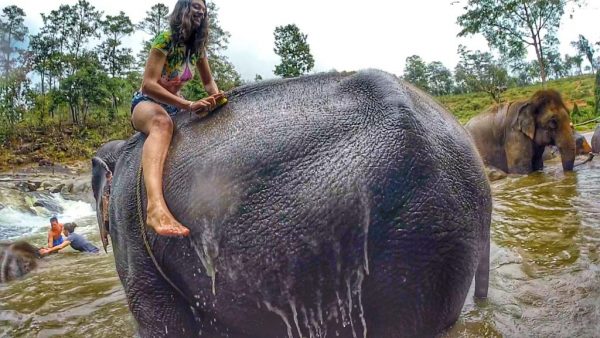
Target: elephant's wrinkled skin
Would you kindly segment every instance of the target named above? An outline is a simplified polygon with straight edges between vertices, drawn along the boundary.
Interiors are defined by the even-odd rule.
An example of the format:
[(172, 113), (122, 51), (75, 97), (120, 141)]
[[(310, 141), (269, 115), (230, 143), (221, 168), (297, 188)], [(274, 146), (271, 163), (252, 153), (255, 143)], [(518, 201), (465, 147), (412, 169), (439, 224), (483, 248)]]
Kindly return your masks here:
[(556, 145), (560, 151), (563, 168), (567, 172), (573, 169), (575, 157), (575, 142), (572, 131), (569, 113), (562, 100), (559, 93), (554, 90), (544, 90), (536, 92), (529, 100), (517, 101), (494, 106), (472, 118), (465, 126), (471, 135), (478, 150), (485, 164), (502, 170), (511, 174), (526, 174), (543, 168), (543, 153), (547, 145)]
[[(432, 336), (453, 324), (458, 317), (477, 268), (476, 295), (487, 296), (491, 207), (490, 189), (482, 164), (465, 130), (439, 105), (423, 93), (380, 71), (368, 71), (355, 74), (324, 74), (243, 86), (228, 94), (230, 103), (203, 120), (181, 113), (173, 119), (176, 126), (164, 174), (165, 198), (172, 213), (192, 231), (189, 238), (158, 237), (148, 229), (151, 249), (165, 273), (185, 295), (181, 297), (158, 273), (144, 247), (136, 207), (136, 184), (144, 136), (138, 133), (123, 145), (114, 172), (110, 201), (110, 233), (118, 272), (141, 336), (280, 337), (337, 336), (401, 337)], [(96, 185), (102, 186), (108, 165), (96, 164)]]
[(592, 151), (597, 154), (600, 153), (600, 125), (598, 125), (595, 130), (591, 140), (591, 143)]
[(0, 242), (0, 283), (5, 283), (19, 278), (34, 270), (37, 266), (37, 261), (39, 257), (38, 249), (26, 242), (22, 241), (15, 242)]

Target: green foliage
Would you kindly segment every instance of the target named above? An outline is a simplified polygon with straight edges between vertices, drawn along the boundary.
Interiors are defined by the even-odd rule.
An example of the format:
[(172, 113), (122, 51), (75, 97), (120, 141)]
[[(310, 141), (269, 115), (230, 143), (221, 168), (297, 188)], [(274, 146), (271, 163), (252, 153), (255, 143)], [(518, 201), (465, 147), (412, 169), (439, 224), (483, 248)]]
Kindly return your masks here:
[(149, 40), (142, 41), (142, 47), (137, 56), (137, 65), (141, 70), (144, 67), (151, 47), (150, 41), (156, 37), (160, 33), (168, 29), (169, 27), (168, 18), (169, 10), (167, 6), (161, 3), (159, 3), (152, 6), (150, 10), (146, 11), (146, 17), (136, 25), (136, 28), (141, 30), (151, 36)]
[(146, 11), (146, 17), (140, 22), (135, 27), (147, 33), (153, 38), (165, 30), (169, 28), (168, 18), (169, 10), (168, 6), (161, 3), (157, 3), (150, 8), (150, 10)]
[(60, 99), (68, 104), (73, 122), (79, 124), (85, 124), (91, 106), (101, 106), (108, 107), (108, 102), (110, 81), (108, 76), (102, 69), (99, 62), (93, 54), (87, 54), (82, 57), (76, 71), (61, 81), (60, 88)]
[(433, 61), (427, 65), (427, 78), (429, 90), (430, 93), (437, 96), (450, 94), (453, 88), (453, 83), (452, 74), (441, 62), (437, 61)]
[(429, 91), (427, 71), (427, 66), (420, 56), (416, 55), (413, 55), (406, 58), (403, 79), (408, 82), (416, 86), (425, 91)]
[(307, 42), (307, 35), (302, 33), (298, 27), (294, 24), (288, 24), (288, 25), (276, 27), (274, 33), (275, 43), (274, 52), (281, 57), (281, 63), (274, 69), (274, 74), (285, 78), (296, 77), (309, 72), (314, 66), (314, 58), (310, 52), (310, 48)]
[(562, 16), (568, 2), (578, 3), (580, 0), (544, 0), (532, 1), (510, 0), (501, 1), (491, 0), (468, 0), (465, 13), (458, 17), (457, 22), (463, 29), (458, 36), (465, 36), (480, 33), (486, 38), (490, 46), (497, 48), (505, 57), (513, 59), (521, 59), (526, 53), (527, 47), (533, 47), (536, 53), (537, 60), (540, 65), (540, 75), (543, 84), (546, 80), (546, 60), (547, 54), (543, 48), (545, 41), (554, 38)]
[(9, 72), (14, 68), (15, 61), (12, 57), (12, 55), (21, 51), (21, 49), (16, 46), (16, 42), (23, 42), (28, 31), (28, 28), (24, 26), (24, 20), (25, 14), (23, 10), (15, 5), (5, 7), (2, 11), (2, 15), (0, 18), (0, 62), (2, 62), (4, 76), (8, 76)]
[[(571, 41), (571, 45), (577, 50), (579, 56), (583, 60), (584, 55), (590, 64), (591, 71), (594, 73), (596, 68), (596, 63), (594, 57), (595, 50), (592, 44), (584, 36), (580, 34), (577, 41)], [(580, 65), (581, 68), (581, 62)]]
[(207, 55), (212, 74), (220, 90), (226, 91), (238, 86), (242, 83), (240, 74), (235, 69), (233, 65), (224, 54), (229, 42), (230, 34), (221, 27), (218, 18), (218, 7), (212, 2), (208, 2), (207, 7), (209, 15), (209, 34), (207, 46)]
[(11, 70), (9, 74), (0, 78), (0, 134), (10, 134), (15, 124), (21, 121), (26, 110), (27, 98), (27, 94), (29, 86), (29, 81), (26, 77), (26, 72), (22, 69)]
[(122, 75), (125, 70), (129, 69), (133, 62), (132, 51), (130, 48), (118, 48), (122, 43), (123, 38), (132, 34), (134, 30), (134, 26), (128, 17), (121, 11), (118, 16), (113, 16), (107, 15), (105, 19), (100, 21), (101, 28), (105, 36), (105, 40), (101, 44), (98, 49), (101, 62), (107, 72), (113, 77)]
[(596, 73), (595, 79), (594, 98), (594, 112), (596, 115), (600, 115), (600, 68)]
[(457, 88), (464, 92), (487, 92), (495, 102), (499, 102), (501, 93), (507, 88), (508, 80), (508, 73), (499, 63), (495, 61), (493, 56), (487, 52), (483, 53), (479, 51), (471, 51), (460, 45), (458, 51), (460, 56), (460, 60), (455, 69), (455, 80)]

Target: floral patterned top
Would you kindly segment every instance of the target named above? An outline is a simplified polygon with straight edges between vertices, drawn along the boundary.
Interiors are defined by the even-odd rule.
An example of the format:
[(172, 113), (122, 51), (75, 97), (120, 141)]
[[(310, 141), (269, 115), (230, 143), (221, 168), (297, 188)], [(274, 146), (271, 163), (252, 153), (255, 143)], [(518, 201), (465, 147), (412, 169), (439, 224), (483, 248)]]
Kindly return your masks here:
[(161, 83), (168, 87), (179, 87), (193, 78), (193, 72), (198, 59), (205, 56), (204, 50), (199, 54), (192, 54), (188, 51), (186, 49), (185, 45), (181, 43), (176, 46), (173, 46), (172, 34), (170, 30), (161, 33), (155, 38), (150, 47), (158, 50), (167, 56), (165, 63), (162, 70)]

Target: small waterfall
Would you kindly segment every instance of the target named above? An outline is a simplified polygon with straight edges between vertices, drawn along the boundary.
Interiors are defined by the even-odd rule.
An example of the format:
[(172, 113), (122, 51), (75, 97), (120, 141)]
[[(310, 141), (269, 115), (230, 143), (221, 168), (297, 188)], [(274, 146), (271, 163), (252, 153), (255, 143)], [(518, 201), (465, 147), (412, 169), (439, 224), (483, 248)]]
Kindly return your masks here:
[[(3, 208), (0, 208), (0, 240), (12, 240), (24, 236), (29, 235), (47, 230), (49, 225), (49, 218), (56, 215), (61, 223), (76, 221), (81, 218), (93, 216), (95, 212), (90, 204), (86, 202), (66, 199), (59, 193), (34, 192), (36, 193), (23, 193), (17, 196), (11, 196), (11, 198), (3, 201)], [(0, 193), (4, 194), (5, 190), (0, 190)]]

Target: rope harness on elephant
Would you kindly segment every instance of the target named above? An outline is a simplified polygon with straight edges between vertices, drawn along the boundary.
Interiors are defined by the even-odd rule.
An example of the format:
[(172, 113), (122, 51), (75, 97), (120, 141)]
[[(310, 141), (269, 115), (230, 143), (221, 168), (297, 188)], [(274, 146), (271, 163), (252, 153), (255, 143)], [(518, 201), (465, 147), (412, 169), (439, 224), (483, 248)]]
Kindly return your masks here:
[(137, 175), (136, 190), (136, 200), (137, 210), (141, 235), (142, 233), (143, 242), (147, 252), (159, 273), (169, 285), (179, 293), (184, 299), (192, 304), (188, 298), (183, 292), (182, 290), (178, 288), (168, 276), (164, 273), (151, 249), (146, 231), (146, 228), (142, 210), (141, 190), (142, 182), (142, 172), (143, 170), (141, 160), (139, 168)]

